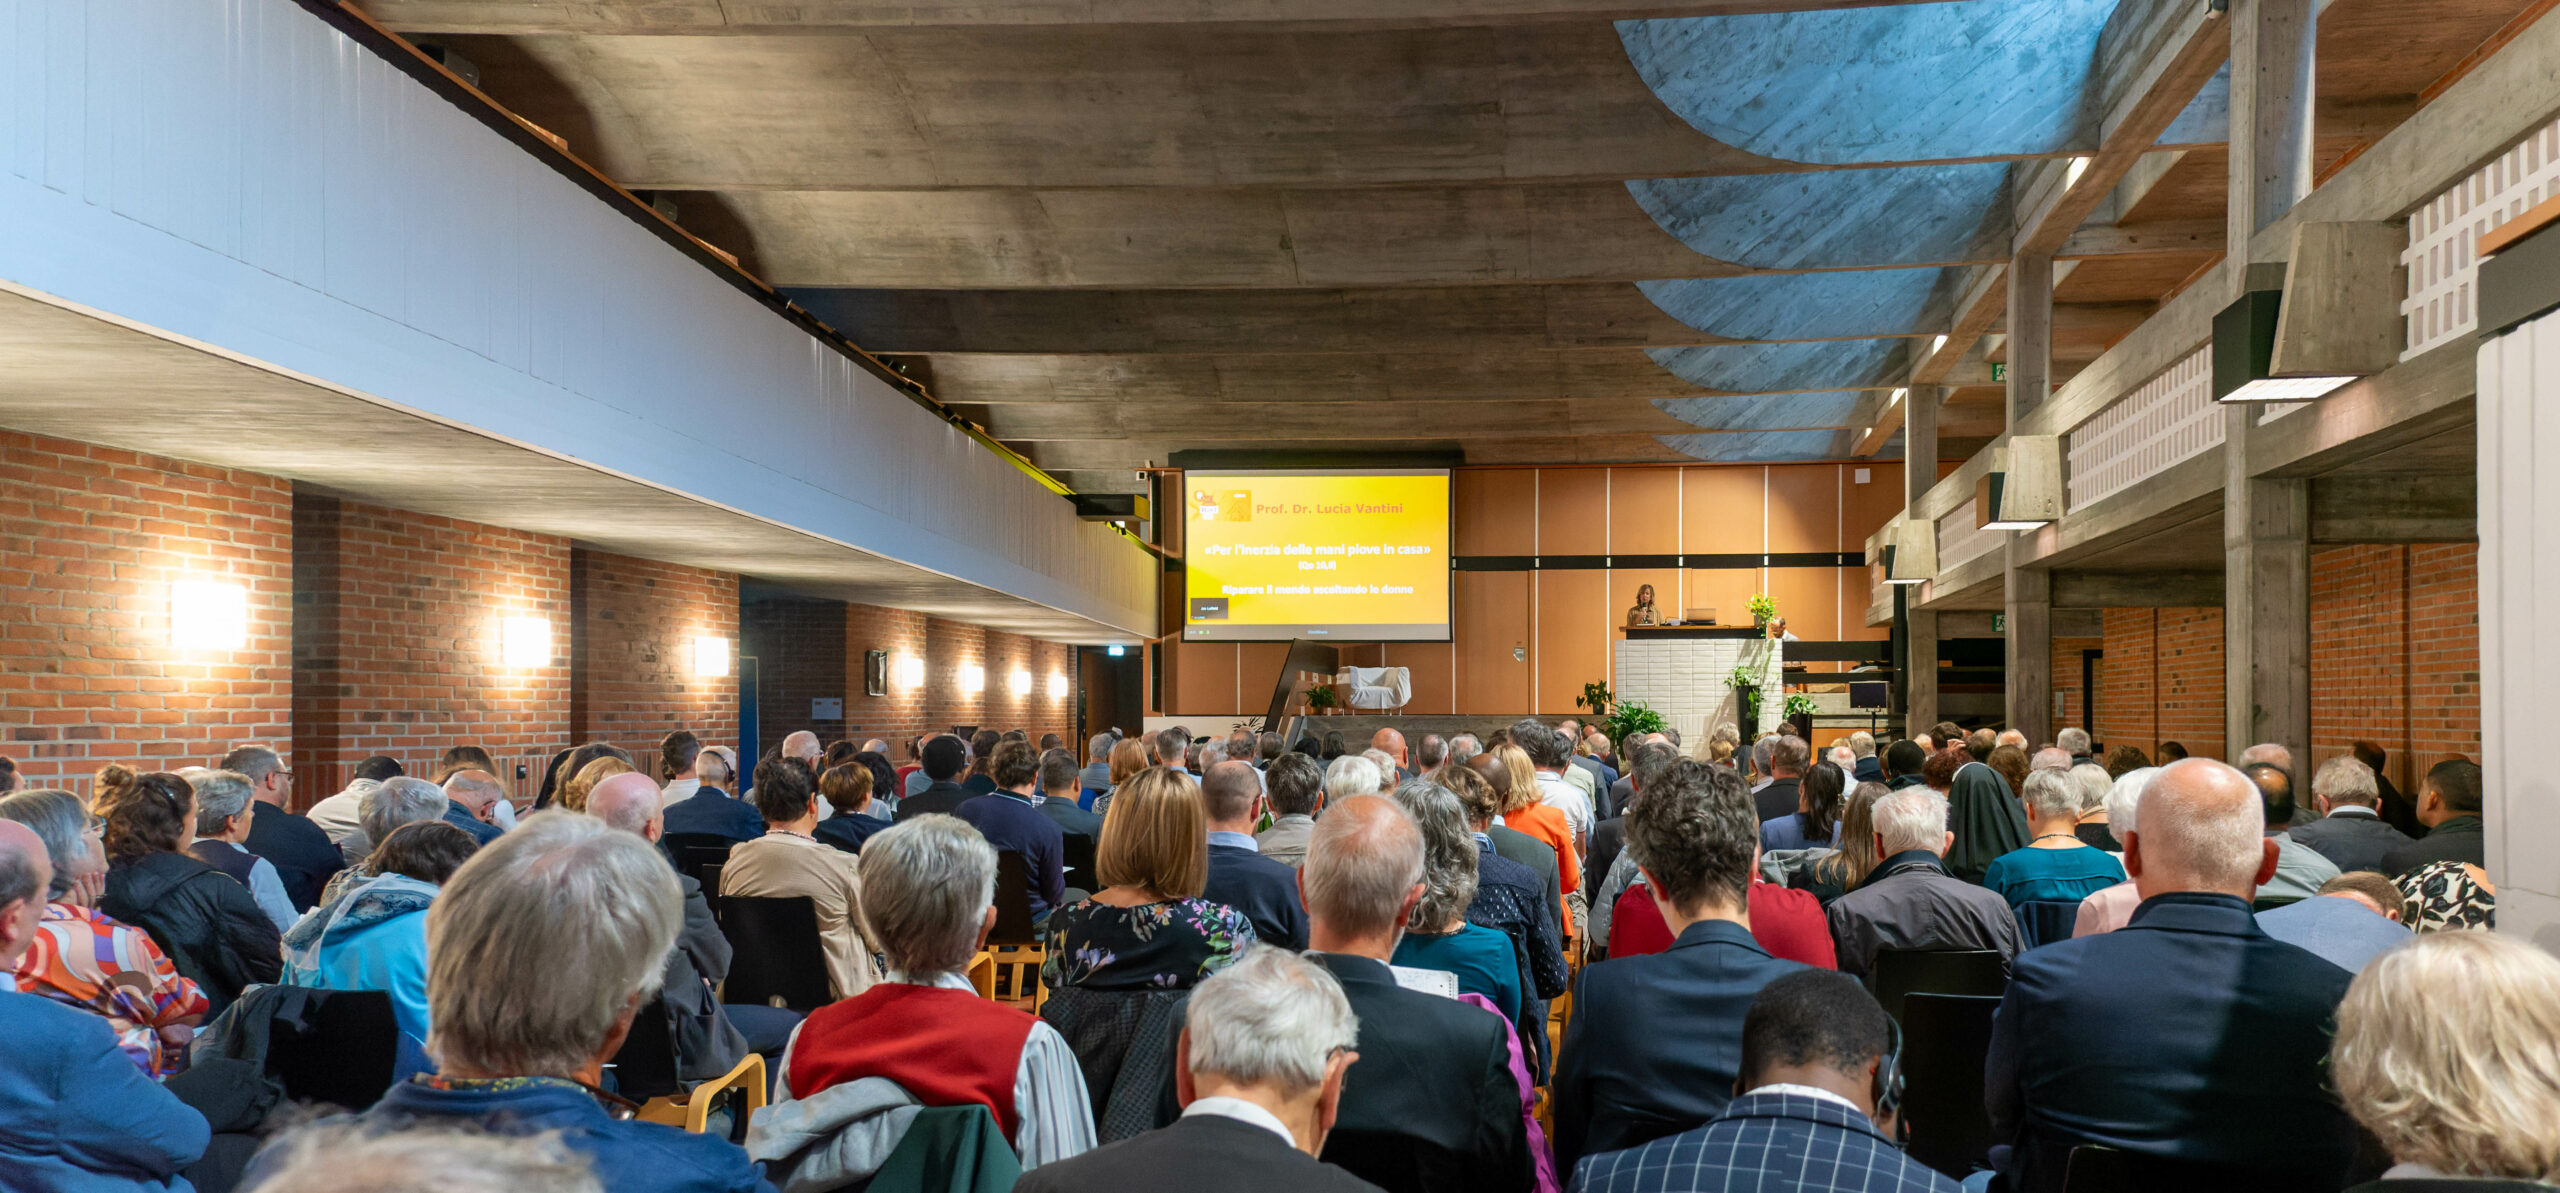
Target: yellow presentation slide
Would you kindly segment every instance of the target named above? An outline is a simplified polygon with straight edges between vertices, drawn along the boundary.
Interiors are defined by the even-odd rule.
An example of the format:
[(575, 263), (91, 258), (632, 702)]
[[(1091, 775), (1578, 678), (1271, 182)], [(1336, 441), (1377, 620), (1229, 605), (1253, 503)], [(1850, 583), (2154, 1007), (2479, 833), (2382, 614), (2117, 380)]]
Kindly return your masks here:
[(1365, 472), (1266, 471), (1192, 472), (1184, 476), (1186, 637), (1195, 640), (1283, 640), (1303, 636), (1351, 641), (1444, 640), (1451, 636), (1450, 475), (1445, 469)]

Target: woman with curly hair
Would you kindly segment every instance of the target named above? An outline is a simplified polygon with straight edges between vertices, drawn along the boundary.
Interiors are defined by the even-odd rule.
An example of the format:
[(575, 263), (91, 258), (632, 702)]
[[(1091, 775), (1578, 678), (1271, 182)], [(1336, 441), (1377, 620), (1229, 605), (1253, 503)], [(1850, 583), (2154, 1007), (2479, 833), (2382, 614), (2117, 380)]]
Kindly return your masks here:
[(193, 834), (195, 811), (193, 790), (183, 778), (166, 772), (140, 773), (112, 764), (98, 773), (92, 811), (103, 821), (105, 847), (110, 863), (98, 908), (112, 918), (145, 929), (176, 966), (179, 973), (200, 985), (208, 1001), (208, 1020), (219, 1016), (248, 985), (275, 982), (283, 971), (279, 932), (243, 884), (185, 852)]
[(19, 990), (102, 1016), (109, 1022), (121, 1051), (149, 1076), (159, 1079), (185, 1067), (188, 1045), (209, 1004), (195, 981), (183, 976), (144, 930), (118, 922), (97, 909), (108, 865), (99, 830), (77, 797), (66, 791), (42, 789), (14, 793), (0, 799), (0, 818), (24, 823), (44, 841), (54, 871), (35, 942), (14, 970)]

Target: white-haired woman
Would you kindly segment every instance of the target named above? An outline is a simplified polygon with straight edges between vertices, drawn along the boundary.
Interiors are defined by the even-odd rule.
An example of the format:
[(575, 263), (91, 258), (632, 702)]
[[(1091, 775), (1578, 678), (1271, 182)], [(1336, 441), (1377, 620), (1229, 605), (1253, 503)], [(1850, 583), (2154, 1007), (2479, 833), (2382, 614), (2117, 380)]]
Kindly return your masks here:
[[(2077, 914), (2073, 935), (2079, 937), (2114, 931), (2127, 923), (2141, 901), (2134, 882), (2128, 880), (2085, 896)], [(2116, 779), (2104, 802), (2109, 825), (2133, 826), (2142, 794), (2160, 768), (2142, 767), (2128, 772)]]
[(2520, 940), (2490, 932), (2450, 932), (2424, 936), (2375, 958), (2358, 976), (2340, 1005), (2330, 1064), (2342, 1100), (2350, 1114), (2386, 1148), (2396, 1164), (2381, 1178), (2350, 1193), (2546, 1193), (2560, 1182), (2560, 960)]

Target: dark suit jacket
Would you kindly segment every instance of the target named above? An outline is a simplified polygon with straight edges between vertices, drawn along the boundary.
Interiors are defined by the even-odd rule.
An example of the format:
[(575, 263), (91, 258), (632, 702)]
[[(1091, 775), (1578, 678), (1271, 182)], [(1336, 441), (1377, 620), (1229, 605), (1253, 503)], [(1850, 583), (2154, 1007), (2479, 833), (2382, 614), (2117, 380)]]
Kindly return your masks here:
[(1868, 782), (1882, 783), (1886, 781), (1877, 756), (1870, 755), (1856, 759), (1852, 779), (1853, 784)]
[(663, 830), (667, 835), (690, 834), (716, 835), (741, 843), (761, 838), (765, 831), (764, 819), (754, 807), (718, 788), (704, 786), (693, 795), (667, 806), (663, 815)]
[(2290, 829), (2288, 835), (2295, 841), (2326, 857), (2343, 872), (2372, 871), (2397, 874), (2383, 869), (2385, 858), (2393, 848), (2411, 842), (2409, 838), (2368, 810), (2343, 808), (2327, 817)]
[(920, 792), (902, 799), (896, 811), (896, 820), (902, 822), (924, 814), (956, 814), (959, 805), (979, 794), (956, 783), (936, 780)]
[(1075, 799), (1047, 798), (1038, 806), (1038, 810), (1055, 822), (1063, 834), (1090, 838), (1098, 843), (1102, 817), (1083, 809)]
[(2396, 876), (2431, 862), (2452, 860), (2485, 866), (2484, 822), (2478, 815), (2461, 815), (2439, 823), (2418, 839), (2392, 848), (2382, 859), (2383, 872)]
[(1487, 835), (1497, 855), (1525, 867), (1538, 877), (1544, 897), (1543, 906), (1549, 910), (1550, 925), (1559, 940), (1563, 937), (1560, 870), (1556, 851), (1544, 841), (1504, 826), (1489, 826)]
[(1595, 899), (1601, 893), (1597, 888), (1604, 883), (1624, 845), (1625, 818), (1620, 816), (1595, 823), (1589, 839), (1584, 871), (1594, 876), (1586, 883), (1594, 888), (1588, 894)]
[(1765, 822), (1794, 814), (1799, 811), (1801, 777), (1779, 777), (1755, 796), (1759, 821)]
[(834, 815), (820, 822), (811, 834), (813, 838), (843, 851), (858, 854), (864, 842), (877, 833), (891, 826), (893, 822), (867, 813), (848, 813)]
[(1307, 1156), (1262, 1127), (1223, 1116), (1193, 1115), (1158, 1129), (1026, 1172), (1013, 1186), (1017, 1193), (1198, 1193), (1210, 1189), (1238, 1193), (1378, 1193), (1377, 1188), (1340, 1168)]
[(1578, 1193), (1721, 1193), (1725, 1190), (1788, 1190), (1800, 1193), (1957, 1193), (1958, 1184), (1904, 1154), (1865, 1116), (1847, 1106), (1814, 1097), (1784, 1093), (1751, 1093), (1735, 1099), (1724, 1113), (1704, 1126), (1623, 1151), (1591, 1156), (1570, 1186)]
[(2261, 932), (2246, 901), (2225, 894), (2171, 893), (2145, 900), (2122, 930), (2057, 942), (2019, 955), (1996, 1020), (1986, 1063), (1986, 1095), (1998, 1163), (2020, 1193), (2059, 1191), (2070, 1147), (2089, 1143), (2199, 1164), (2235, 1165), (2264, 1171), (2263, 1189), (2338, 1189), (2348, 1181), (2357, 1131), (2328, 1089), (2326, 1064), (2336, 1008), (2351, 980), (2345, 969)]
[(255, 814), (245, 848), (274, 865), (291, 902), (299, 912), (312, 909), (329, 879), (345, 866), (341, 851), (317, 825), (301, 814), (263, 803)]
[(1559, 1172), (1568, 1172), (1580, 1156), (1630, 1147), (1701, 1125), (1726, 1109), (1740, 1067), (1743, 1018), (1753, 999), (1770, 980), (1807, 967), (1772, 957), (1744, 927), (1724, 920), (1691, 924), (1665, 952), (1609, 960), (1583, 970), (1561, 1050), (1554, 1092), (1555, 1148)]
[(1224, 844), (1210, 845), (1207, 881), (1202, 898), (1234, 908), (1252, 920), (1258, 939), (1294, 952), (1307, 948), (1308, 923), (1299, 892), (1297, 870), (1250, 849)]
[(460, 804), (449, 802), (442, 820), (461, 829), (472, 836), (477, 844), (485, 845), (502, 834), (503, 830), (480, 820)]
[(1391, 1193), (1523, 1193), (1536, 1179), (1523, 1120), (1520, 1090), (1509, 1065), (1509, 1027), (1500, 1017), (1463, 1002), (1401, 988), (1383, 963), (1349, 954), (1309, 953), (1336, 976), (1361, 1027), (1358, 1059), (1347, 1073), (1336, 1122), (1322, 1157)]

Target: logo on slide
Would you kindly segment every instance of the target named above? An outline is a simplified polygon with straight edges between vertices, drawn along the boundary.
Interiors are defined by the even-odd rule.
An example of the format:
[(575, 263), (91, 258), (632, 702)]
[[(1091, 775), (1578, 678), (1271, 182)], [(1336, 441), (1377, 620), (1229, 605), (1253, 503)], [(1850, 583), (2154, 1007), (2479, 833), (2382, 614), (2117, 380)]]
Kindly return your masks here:
[(1227, 598), (1221, 597), (1190, 599), (1190, 620), (1197, 621), (1227, 620), (1229, 615)]
[(1194, 490), (1192, 497), (1200, 521), (1248, 522), (1252, 520), (1253, 505), (1251, 491), (1238, 490), (1215, 493), (1205, 490)]

